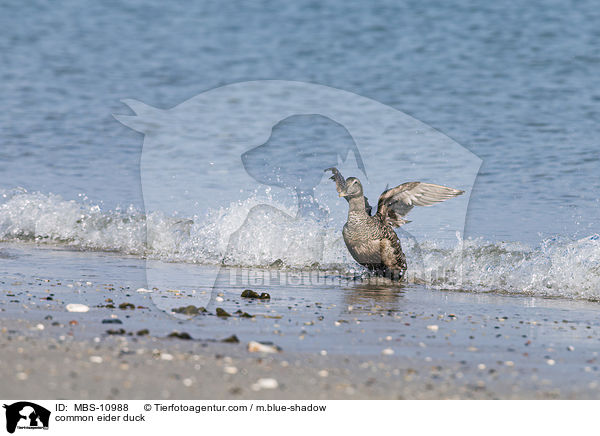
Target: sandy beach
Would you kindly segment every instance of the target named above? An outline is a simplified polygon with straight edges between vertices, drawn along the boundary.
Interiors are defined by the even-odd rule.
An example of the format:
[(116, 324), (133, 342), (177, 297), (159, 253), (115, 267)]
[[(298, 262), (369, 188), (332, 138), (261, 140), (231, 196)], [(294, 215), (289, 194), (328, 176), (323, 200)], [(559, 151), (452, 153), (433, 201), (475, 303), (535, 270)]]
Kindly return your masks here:
[[(173, 399), (234, 399), (239, 398), (314, 399), (538, 399), (599, 398), (598, 371), (598, 343), (600, 339), (597, 303), (525, 296), (438, 291), (411, 284), (389, 289), (355, 286), (309, 287), (281, 285), (257, 289), (271, 294), (268, 300), (241, 298), (242, 287), (220, 287), (206, 313), (189, 316), (173, 313), (163, 307), (187, 307), (192, 300), (182, 291), (172, 292), (140, 289), (127, 272), (141, 261), (104, 253), (80, 253), (62, 250), (6, 245), (3, 249), (5, 272), (0, 295), (0, 330), (2, 393), (3, 398), (126, 399), (158, 398)], [(64, 277), (57, 264), (63, 264), (71, 273), (77, 269), (82, 273), (75, 281)], [(250, 352), (248, 344), (256, 341), (267, 345), (267, 352)], [(88, 312), (68, 312), (68, 304), (82, 304), (89, 308)], [(36, 273), (22, 268), (26, 257), (36, 266)], [(216, 316), (217, 307), (232, 316)], [(51, 278), (43, 274), (44, 267), (56, 275)], [(238, 342), (221, 342), (234, 335)], [(118, 280), (109, 281), (99, 271)], [(114, 262), (122, 271), (109, 267)], [(11, 257), (16, 269), (11, 272)]]
[[(583, 353), (558, 349), (552, 353), (556, 363), (549, 366), (541, 352), (502, 361), (482, 351), (470, 351), (471, 358), (458, 361), (450, 357), (422, 358), (406, 358), (387, 356), (322, 355), (318, 353), (281, 352), (276, 354), (248, 353), (246, 344), (228, 344), (160, 338), (114, 337), (101, 337), (99, 341), (73, 338), (73, 328), (56, 326), (39, 333), (37, 325), (27, 321), (2, 319), (0, 346), (3, 351), (1, 370), (3, 398), (76, 399), (140, 399), (149, 398), (172, 399), (598, 399), (597, 365)], [(420, 346), (409, 348), (415, 355), (420, 353)]]

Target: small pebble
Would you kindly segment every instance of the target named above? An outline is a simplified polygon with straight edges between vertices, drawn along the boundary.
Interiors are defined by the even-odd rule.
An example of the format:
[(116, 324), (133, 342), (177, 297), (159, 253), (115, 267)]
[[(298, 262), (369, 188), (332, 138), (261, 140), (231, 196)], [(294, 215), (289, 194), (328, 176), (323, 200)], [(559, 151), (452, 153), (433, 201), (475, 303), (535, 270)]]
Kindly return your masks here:
[(428, 325), (427, 328), (428, 329), (432, 331), (437, 331), (439, 330), (439, 326), (437, 325)]
[(268, 344), (264, 344), (256, 341), (252, 341), (248, 343), (248, 351), (251, 352), (273, 353), (277, 353), (281, 350), (276, 346)]
[(243, 298), (258, 299), (269, 300), (270, 298), (270, 294), (263, 292), (259, 294), (253, 290), (247, 289), (242, 292), (241, 297)]
[(328, 377), (329, 373), (327, 370), (320, 370), (318, 373), (319, 376), (324, 378), (327, 377)]
[(160, 355), (161, 360), (169, 361), (173, 360), (174, 356), (168, 353), (164, 353)]
[(251, 388), (254, 391), (258, 391), (262, 389), (276, 389), (279, 385), (277, 380), (273, 378), (262, 378), (258, 380), (257, 381), (257, 382), (252, 385)]
[(103, 362), (103, 358), (100, 356), (90, 356), (89, 360), (93, 363), (99, 364)]
[(226, 318), (231, 316), (228, 312), (221, 308), (216, 308), (216, 314), (217, 316), (222, 318)]
[(225, 373), (233, 375), (238, 373), (238, 368), (234, 366), (226, 366), (225, 365), (224, 370)]
[(89, 307), (83, 304), (71, 303), (66, 306), (67, 311), (70, 312), (84, 313), (89, 311)]
[(394, 354), (394, 350), (390, 348), (387, 348), (383, 349), (381, 353), (384, 355), (392, 355)]

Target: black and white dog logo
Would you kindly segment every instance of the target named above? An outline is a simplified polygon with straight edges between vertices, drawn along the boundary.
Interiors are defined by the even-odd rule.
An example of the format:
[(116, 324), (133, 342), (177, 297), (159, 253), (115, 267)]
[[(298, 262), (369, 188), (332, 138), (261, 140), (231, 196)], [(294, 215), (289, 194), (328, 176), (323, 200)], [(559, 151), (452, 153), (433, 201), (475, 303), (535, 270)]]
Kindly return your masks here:
[(45, 408), (34, 403), (25, 401), (21, 401), (8, 405), (2, 405), (6, 410), (6, 430), (10, 433), (14, 433), (17, 428), (22, 429), (48, 429), (50, 416), (51, 412)]

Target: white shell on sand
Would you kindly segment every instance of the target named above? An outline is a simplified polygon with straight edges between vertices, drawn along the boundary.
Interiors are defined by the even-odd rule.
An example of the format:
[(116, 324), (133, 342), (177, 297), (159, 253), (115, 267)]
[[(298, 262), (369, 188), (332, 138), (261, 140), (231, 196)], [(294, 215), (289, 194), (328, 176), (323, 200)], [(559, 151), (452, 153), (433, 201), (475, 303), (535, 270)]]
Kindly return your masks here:
[(255, 391), (258, 391), (262, 389), (276, 389), (279, 385), (277, 380), (272, 378), (262, 378), (258, 380), (257, 381), (257, 382), (251, 385), (251, 389)]
[(89, 311), (89, 307), (83, 304), (73, 303), (66, 305), (67, 312), (75, 312), (82, 313), (87, 312)]
[(275, 353), (279, 352), (279, 350), (276, 346), (264, 344), (261, 343), (256, 341), (252, 341), (248, 343), (248, 351), (251, 352), (273, 353)]
[(225, 373), (233, 375), (238, 373), (238, 368), (234, 366), (226, 366), (225, 365), (224, 370)]

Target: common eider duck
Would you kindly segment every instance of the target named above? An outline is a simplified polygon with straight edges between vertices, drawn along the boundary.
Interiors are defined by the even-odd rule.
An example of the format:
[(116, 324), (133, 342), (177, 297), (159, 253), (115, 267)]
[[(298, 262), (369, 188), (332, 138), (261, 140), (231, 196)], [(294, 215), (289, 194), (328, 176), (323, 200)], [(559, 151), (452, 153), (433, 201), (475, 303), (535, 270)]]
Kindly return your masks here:
[(343, 228), (343, 239), (350, 253), (355, 260), (372, 272), (399, 281), (404, 275), (407, 268), (406, 258), (403, 252), (399, 238), (393, 228), (411, 222), (403, 219), (414, 206), (430, 206), (462, 194), (464, 191), (430, 183), (418, 182), (407, 182), (391, 189), (387, 189), (380, 195), (375, 215), (371, 216), (372, 209), (363, 193), (363, 188), (359, 179), (351, 177), (345, 180), (337, 168), (328, 168), (333, 174), (331, 179), (335, 181), (339, 196), (345, 198), (349, 204), (348, 218)]

